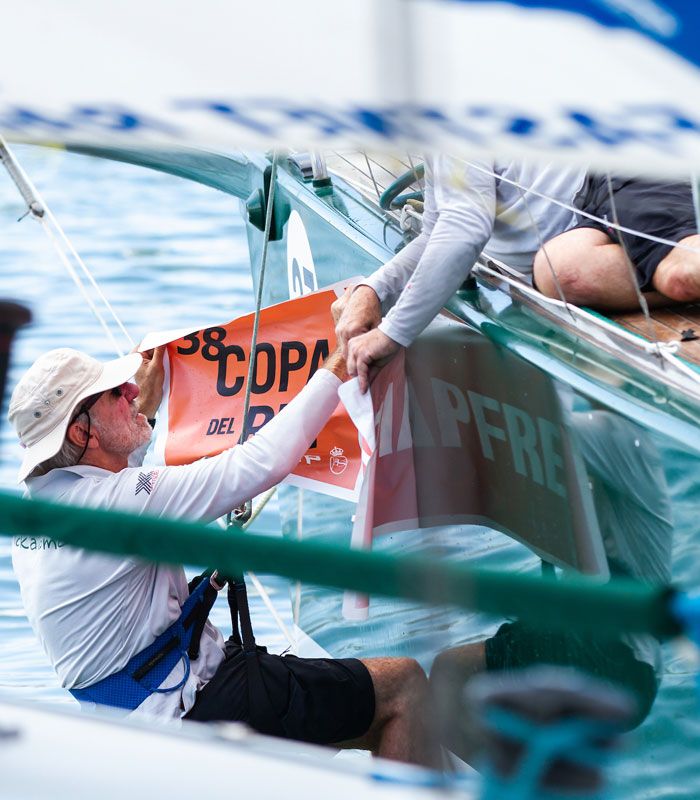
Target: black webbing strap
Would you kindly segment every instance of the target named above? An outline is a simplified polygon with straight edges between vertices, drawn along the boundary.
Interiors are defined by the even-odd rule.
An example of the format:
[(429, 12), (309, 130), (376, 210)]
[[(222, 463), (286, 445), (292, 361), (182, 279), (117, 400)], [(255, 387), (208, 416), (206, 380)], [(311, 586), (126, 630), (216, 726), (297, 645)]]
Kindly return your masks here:
[(191, 660), (196, 660), (199, 655), (201, 637), (210, 613), (218, 595), (218, 590), (212, 585), (210, 580), (211, 576), (209, 572), (206, 572), (191, 581), (189, 585), (190, 592), (192, 592), (200, 580), (206, 580), (208, 585), (204, 591), (202, 599), (187, 617), (184, 623), (185, 628), (188, 628), (190, 624), (194, 625), (192, 636), (188, 650), (188, 655)]
[(260, 652), (266, 653), (265, 648), (257, 648), (250, 618), (246, 586), (243, 578), (240, 576), (235, 578), (228, 578), (228, 600), (231, 613), (232, 635), (234, 642), (242, 647), (246, 663), (250, 720), (254, 727), (270, 735), (284, 736), (284, 729), (280, 719), (273, 707), (262, 674), (260, 663)]

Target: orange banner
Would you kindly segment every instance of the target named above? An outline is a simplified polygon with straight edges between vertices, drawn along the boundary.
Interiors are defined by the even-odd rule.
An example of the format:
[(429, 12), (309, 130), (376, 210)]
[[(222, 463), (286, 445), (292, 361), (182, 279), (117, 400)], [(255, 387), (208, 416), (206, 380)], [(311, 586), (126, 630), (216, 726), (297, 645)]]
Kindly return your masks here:
[[(249, 411), (245, 422), (243, 417), (254, 315), (250, 314), (228, 323), (192, 332), (168, 344), (169, 373), (168, 424), (164, 450), (166, 464), (185, 464), (237, 445), (243, 431), (243, 441), (262, 427), (299, 393), (336, 346), (330, 306), (338, 295), (335, 288), (329, 288), (264, 309), (260, 315)], [(361, 467), (358, 434), (341, 402), (330, 420), (286, 482), (350, 500), (356, 499)]]

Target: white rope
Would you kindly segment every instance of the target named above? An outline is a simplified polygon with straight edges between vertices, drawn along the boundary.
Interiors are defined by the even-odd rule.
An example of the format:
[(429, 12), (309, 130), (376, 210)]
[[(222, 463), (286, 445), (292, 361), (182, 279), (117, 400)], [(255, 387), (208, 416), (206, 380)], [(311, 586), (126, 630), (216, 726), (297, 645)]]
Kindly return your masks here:
[(533, 195), (586, 218), (623, 233), (627, 233), (656, 243), (682, 249), (700, 255), (700, 248), (684, 244), (626, 227), (581, 210), (572, 205), (542, 193), (530, 187), (525, 186), (516, 181), (507, 178), (493, 171), (466, 160), (467, 165), (478, 171)]
[(0, 152), (2, 163), (27, 204), (29, 214), (41, 224), (65, 268), (81, 293), (88, 306), (95, 316), (118, 355), (124, 354), (111, 331), (103, 315), (93, 301), (68, 255), (72, 257), (84, 274), (131, 347), (135, 344), (115, 311), (41, 195), (8, 147), (4, 139), (0, 135)]
[(363, 155), (369, 172), (369, 176), (374, 186), (375, 191), (377, 195), (377, 199), (380, 199), (381, 193), (373, 172), (367, 153), (363, 151)]
[(46, 224), (44, 220), (34, 217), (39, 221), (57, 253), (59, 258), (78, 289), (82, 295), (86, 303), (99, 323), (118, 356), (123, 356), (124, 352), (116, 340), (104, 317), (93, 301), (75, 269), (57, 240), (50, 226)]
[(56, 219), (49, 207), (42, 201), (45, 211), (45, 216), (54, 226), (64, 244), (79, 266), (112, 317), (120, 330), (128, 342), (131, 348), (135, 347), (135, 343), (117, 314), (112, 305), (103, 292), (92, 274)]
[(560, 298), (571, 318), (575, 322), (575, 317), (566, 298), (555, 269), (548, 254), (545, 243), (538, 224), (531, 210), (527, 199), (526, 192), (518, 187), (521, 198), (523, 201), (532, 226), (536, 234), (539, 246), (543, 253), (546, 261), (553, 281)]
[(275, 494), (277, 490), (276, 485), (261, 495), (258, 505), (253, 510), (249, 519), (241, 527), (245, 532), (253, 523), (267, 504)]
[(287, 628), (274, 606), (267, 591), (253, 572), (246, 573), (250, 578), (257, 592), (260, 597), (284, 636), (290, 647), (296, 649), (296, 641)]

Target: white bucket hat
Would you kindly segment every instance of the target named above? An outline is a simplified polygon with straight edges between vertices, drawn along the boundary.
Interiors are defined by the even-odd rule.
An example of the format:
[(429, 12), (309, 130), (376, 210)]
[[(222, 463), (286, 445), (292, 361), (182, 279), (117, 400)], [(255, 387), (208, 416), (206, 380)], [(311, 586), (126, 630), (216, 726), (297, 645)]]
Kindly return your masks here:
[(103, 364), (88, 355), (69, 348), (61, 348), (50, 351), (39, 358), (25, 374), (16, 387), (11, 397), (8, 416), (25, 451), (23, 461), (18, 474), (18, 483), (22, 482), (37, 466), (58, 453), (63, 444), (68, 426), (80, 402), (89, 397), (121, 385), (127, 381), (135, 374), (142, 362), (141, 354), (134, 353)]

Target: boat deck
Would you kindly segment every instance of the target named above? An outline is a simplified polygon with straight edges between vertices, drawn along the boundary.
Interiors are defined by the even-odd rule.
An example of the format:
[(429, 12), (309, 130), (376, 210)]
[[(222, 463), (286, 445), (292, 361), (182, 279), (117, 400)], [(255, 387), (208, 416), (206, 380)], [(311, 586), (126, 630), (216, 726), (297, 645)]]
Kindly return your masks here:
[(700, 304), (686, 304), (650, 310), (653, 332), (649, 330), (649, 325), (642, 311), (630, 313), (607, 315), (612, 321), (633, 333), (643, 337), (648, 341), (657, 341), (666, 343), (679, 342), (678, 356), (695, 365), (700, 366)]

